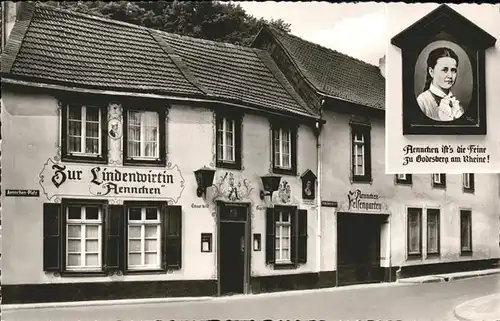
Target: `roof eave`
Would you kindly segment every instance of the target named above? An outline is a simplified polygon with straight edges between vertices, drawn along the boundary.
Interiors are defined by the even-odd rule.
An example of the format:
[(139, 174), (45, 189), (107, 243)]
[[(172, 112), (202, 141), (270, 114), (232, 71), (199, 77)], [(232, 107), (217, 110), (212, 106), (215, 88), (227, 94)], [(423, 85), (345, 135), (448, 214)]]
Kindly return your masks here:
[(21, 80), (2, 75), (1, 83), (5, 84), (23, 87), (29, 87), (48, 90), (71, 92), (86, 94), (93, 94), (130, 97), (156, 99), (164, 99), (177, 101), (209, 103), (216, 103), (235, 107), (250, 110), (285, 116), (307, 120), (318, 120), (319, 116), (296, 112), (288, 110), (284, 111), (280, 111), (257, 105), (239, 101), (234, 101), (220, 97), (201, 95), (166, 93), (150, 93), (112, 90), (102, 89), (75, 87), (65, 85), (36, 82), (25, 80)]

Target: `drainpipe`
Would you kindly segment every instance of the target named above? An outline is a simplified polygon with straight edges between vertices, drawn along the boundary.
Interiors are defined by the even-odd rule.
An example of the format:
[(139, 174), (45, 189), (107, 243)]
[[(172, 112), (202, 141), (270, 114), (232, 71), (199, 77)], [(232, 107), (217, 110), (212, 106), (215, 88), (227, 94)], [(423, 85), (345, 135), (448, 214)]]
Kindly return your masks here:
[(321, 199), (322, 173), (321, 169), (322, 161), (322, 156), (321, 149), (322, 145), (321, 140), (322, 118), (322, 114), (323, 106), (325, 102), (325, 98), (322, 98), (320, 104), (319, 113), (320, 119), (316, 121), (316, 129), (317, 151), (317, 192), (316, 196), (317, 206), (316, 205), (317, 213), (316, 241), (316, 270), (319, 275), (321, 268), (321, 246), (322, 234), (321, 211)]
[(392, 282), (392, 239), (391, 235), (392, 223), (392, 216), (393, 215), (389, 214), (388, 221), (389, 226), (388, 227), (388, 249), (389, 271), (389, 282)]

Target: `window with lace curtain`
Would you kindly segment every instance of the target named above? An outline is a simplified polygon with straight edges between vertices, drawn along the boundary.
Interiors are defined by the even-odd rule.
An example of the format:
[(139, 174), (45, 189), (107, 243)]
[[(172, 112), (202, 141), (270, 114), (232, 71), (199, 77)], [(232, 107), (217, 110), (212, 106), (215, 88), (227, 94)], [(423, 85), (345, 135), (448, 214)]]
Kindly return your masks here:
[(427, 255), (439, 255), (440, 251), (440, 209), (427, 209)]
[(422, 208), (408, 208), (407, 213), (407, 249), (408, 257), (421, 257), (422, 241)]
[(105, 107), (96, 103), (83, 104), (67, 103), (62, 102), (62, 133), (61, 137), (62, 143), (62, 156), (64, 161), (80, 161), (105, 162), (107, 157), (107, 136), (105, 131), (107, 111)]
[(296, 152), (297, 136), (296, 137), (297, 132), (296, 128), (292, 126), (285, 126), (274, 124), (272, 126), (272, 143), (273, 165), (273, 172), (278, 173), (295, 175), (297, 170), (296, 161), (297, 156)]
[(165, 164), (165, 117), (163, 111), (153, 110), (125, 109), (124, 114), (124, 151), (125, 163), (136, 163), (161, 164)]

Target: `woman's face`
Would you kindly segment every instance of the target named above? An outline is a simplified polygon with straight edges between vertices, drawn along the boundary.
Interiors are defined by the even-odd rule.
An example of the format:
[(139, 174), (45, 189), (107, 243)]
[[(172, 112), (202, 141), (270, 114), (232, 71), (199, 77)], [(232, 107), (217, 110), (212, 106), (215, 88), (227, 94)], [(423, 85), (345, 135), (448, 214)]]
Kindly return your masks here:
[(434, 68), (429, 68), (430, 75), (433, 79), (432, 83), (439, 88), (443, 90), (448, 91), (454, 84), (456, 80), (457, 72), (457, 65), (456, 60), (450, 57), (442, 57), (438, 59), (436, 64)]

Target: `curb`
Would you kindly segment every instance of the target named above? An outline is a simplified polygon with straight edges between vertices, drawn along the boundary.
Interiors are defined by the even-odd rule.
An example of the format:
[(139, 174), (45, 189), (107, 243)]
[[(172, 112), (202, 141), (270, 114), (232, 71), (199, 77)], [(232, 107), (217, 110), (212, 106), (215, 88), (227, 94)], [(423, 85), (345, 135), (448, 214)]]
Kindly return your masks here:
[(489, 271), (491, 272), (476, 273), (468, 275), (446, 276), (436, 275), (428, 276), (428, 278), (424, 278), (420, 280), (412, 280), (409, 278), (410, 280), (405, 280), (405, 278), (401, 279), (396, 282), (401, 283), (412, 284), (433, 283), (446, 282), (466, 279), (478, 277), (487, 276), (498, 274), (500, 274), (500, 271)]
[(149, 304), (181, 303), (186, 302), (205, 302), (209, 301), (216, 302), (225, 302), (234, 300), (249, 299), (257, 299), (279, 297), (287, 297), (300, 295), (310, 293), (324, 293), (338, 291), (345, 291), (370, 288), (378, 288), (400, 286), (406, 285), (393, 282), (379, 283), (363, 284), (347, 286), (338, 286), (326, 288), (299, 290), (295, 290), (248, 294), (241, 294), (229, 296), (188, 297), (170, 298), (125, 299), (117, 300), (103, 300), (87, 301), (65, 302), (34, 303), (18, 304), (8, 304), (1, 307), (2, 311), (10, 311), (34, 309), (53, 308), (64, 308), (81, 307), (104, 306), (126, 305)]

